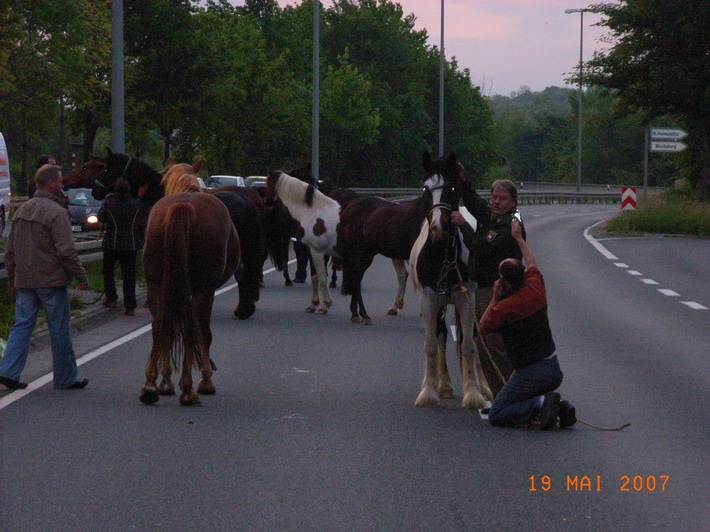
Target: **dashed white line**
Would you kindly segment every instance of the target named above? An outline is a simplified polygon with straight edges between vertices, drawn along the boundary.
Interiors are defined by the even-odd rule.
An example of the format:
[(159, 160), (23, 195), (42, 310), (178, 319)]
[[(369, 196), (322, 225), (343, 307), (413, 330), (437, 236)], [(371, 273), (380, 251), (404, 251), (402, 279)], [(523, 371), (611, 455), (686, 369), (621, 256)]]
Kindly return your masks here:
[[(590, 234), (590, 230), (601, 224), (606, 220), (602, 220), (584, 229), (583, 236), (606, 258), (613, 261), (618, 261), (619, 259), (605, 248), (601, 243)], [(642, 273), (636, 270), (631, 270), (627, 264), (622, 262), (614, 262), (615, 266), (625, 269), (629, 275), (643, 277)], [(693, 301), (679, 301), (683, 304), (694, 310), (709, 310), (708, 307)], [(673, 297), (681, 297), (678, 293), (670, 289), (659, 288), (657, 291), (666, 296)], [(641, 278), (640, 281), (647, 285), (660, 285), (655, 280), (647, 278)]]

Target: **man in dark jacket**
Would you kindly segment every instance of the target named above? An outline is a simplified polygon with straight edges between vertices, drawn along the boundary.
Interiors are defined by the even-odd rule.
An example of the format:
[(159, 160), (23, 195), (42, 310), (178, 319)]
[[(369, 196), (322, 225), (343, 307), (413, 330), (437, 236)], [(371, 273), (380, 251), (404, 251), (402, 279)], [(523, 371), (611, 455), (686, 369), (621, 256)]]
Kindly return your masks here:
[(521, 251), (526, 266), (517, 259), (506, 259), (499, 264), (499, 279), (494, 283), (493, 296), (480, 322), (481, 333), (500, 331), (503, 337), (508, 356), (515, 370), (492, 404), (488, 416), (490, 423), (495, 426), (508, 426), (530, 423), (539, 419), (540, 430), (550, 430), (559, 421), (561, 429), (576, 423), (576, 409), (566, 401), (561, 401), (560, 394), (555, 391), (562, 382), (563, 376), (557, 358), (555, 345), (548, 321), (546, 291), (543, 277), (537, 266), (534, 256), (523, 238), (520, 225), (515, 219), (511, 225), (511, 233)]
[[(469, 251), (469, 260), (468, 269), (469, 277), (477, 283), (476, 298), (476, 318), (480, 320), (492, 297), (494, 283), (498, 278), (498, 267), (501, 261), (508, 258), (522, 259), (521, 252), (510, 231), (512, 219), (522, 220), (517, 210), (517, 190), (514, 183), (508, 180), (497, 180), (492, 184), (490, 203), (477, 194), (470, 181), (463, 181), (467, 185), (462, 192), (462, 203), (476, 220), (477, 224), (475, 231), (459, 212), (452, 212), (451, 220), (459, 226)], [(491, 390), (495, 396), (510, 376), (513, 369), (508, 359), (502, 339), (498, 333), (486, 335), (476, 335), (476, 342), (481, 358), (482, 367)], [(523, 238), (525, 238), (525, 229), (521, 226)]]
[(79, 379), (69, 326), (70, 314), (68, 287), (72, 278), (77, 278), (81, 290), (88, 290), (88, 281), (85, 270), (79, 259), (73, 238), (69, 216), (63, 205), (61, 167), (46, 163), (36, 172), (35, 179), (37, 190), (33, 198), (27, 201), (16, 211), (5, 251), (5, 259), (9, 287), (16, 292), (15, 313), (15, 322), (11, 329), (4, 355), (0, 362), (0, 384), (10, 389), (24, 389), (29, 385), (19, 380), (26, 363), (31, 335), (36, 323), (40, 309), (44, 308), (51, 339), (54, 387), (60, 389), (80, 389), (86, 387), (89, 379), (83, 378)]
[(136, 304), (136, 267), (137, 251), (142, 248), (147, 216), (147, 212), (140, 199), (132, 197), (130, 193), (130, 183), (122, 178), (116, 181), (114, 193), (106, 198), (98, 214), (99, 221), (105, 224), (105, 233), (103, 241), (103, 269), (104, 287), (106, 299), (103, 305), (115, 309), (118, 297), (114, 276), (114, 271), (116, 263), (120, 264), (123, 281), (123, 290), (125, 314), (132, 317), (135, 313)]

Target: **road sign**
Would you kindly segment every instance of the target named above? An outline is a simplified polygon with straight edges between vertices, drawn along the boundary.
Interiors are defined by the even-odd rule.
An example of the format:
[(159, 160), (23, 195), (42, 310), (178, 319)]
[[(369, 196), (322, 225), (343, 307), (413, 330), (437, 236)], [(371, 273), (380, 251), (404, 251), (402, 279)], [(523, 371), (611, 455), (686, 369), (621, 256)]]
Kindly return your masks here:
[(676, 141), (681, 140), (688, 136), (687, 132), (679, 128), (650, 128), (650, 136), (651, 140)]
[(650, 149), (651, 152), (675, 152), (675, 153), (684, 151), (688, 146), (684, 142), (678, 141), (652, 141)]
[(636, 187), (622, 187), (622, 200), (621, 202), (622, 206), (622, 210), (635, 210), (637, 205)]

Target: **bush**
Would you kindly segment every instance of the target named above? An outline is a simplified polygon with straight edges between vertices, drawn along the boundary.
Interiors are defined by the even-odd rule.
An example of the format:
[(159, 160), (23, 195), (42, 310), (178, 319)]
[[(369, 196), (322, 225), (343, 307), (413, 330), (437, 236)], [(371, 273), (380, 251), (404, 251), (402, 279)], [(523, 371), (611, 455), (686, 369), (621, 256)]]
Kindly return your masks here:
[(612, 232), (633, 232), (671, 234), (681, 234), (704, 237), (710, 236), (710, 204), (688, 199), (688, 195), (681, 191), (672, 190), (665, 193), (658, 198), (651, 200), (645, 205), (634, 211), (626, 211), (606, 223), (606, 230)]

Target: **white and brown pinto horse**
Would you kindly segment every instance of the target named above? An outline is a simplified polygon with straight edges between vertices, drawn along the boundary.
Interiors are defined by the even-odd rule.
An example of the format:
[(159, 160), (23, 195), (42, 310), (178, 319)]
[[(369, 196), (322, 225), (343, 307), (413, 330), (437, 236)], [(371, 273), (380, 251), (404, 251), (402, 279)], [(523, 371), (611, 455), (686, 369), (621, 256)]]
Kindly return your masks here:
[(422, 407), (438, 405), (440, 397), (454, 397), (453, 390), (446, 362), (446, 349), (447, 329), (445, 319), (447, 305), (454, 305), (457, 327), (457, 348), (462, 377), (463, 394), (462, 403), (463, 408), (483, 408), (487, 400), (493, 399), (481, 367), (479, 356), (473, 337), (475, 321), (475, 283), (468, 279), (467, 269), (468, 251), (462, 243), (458, 229), (450, 222), (451, 211), (459, 209), (460, 187), (459, 166), (453, 153), (446, 158), (433, 161), (425, 154), (424, 167), (429, 176), (425, 185), (433, 192), (433, 205), (422, 225), (421, 232), (411, 251), (410, 260), (414, 289), (421, 291), (421, 314), (424, 322), (426, 363), (422, 387), (415, 404)]
[(324, 314), (332, 304), (325, 263), (325, 255), (338, 256), (334, 249), (337, 237), (336, 231), (338, 226), (341, 206), (337, 201), (328, 197), (319, 191), (314, 186), (280, 171), (272, 171), (267, 178), (267, 202), (279, 198), (288, 209), (292, 217), (300, 223), (301, 241), (310, 248), (311, 256), (315, 269), (315, 275), (311, 275), (312, 294), (310, 303), (305, 312)]

